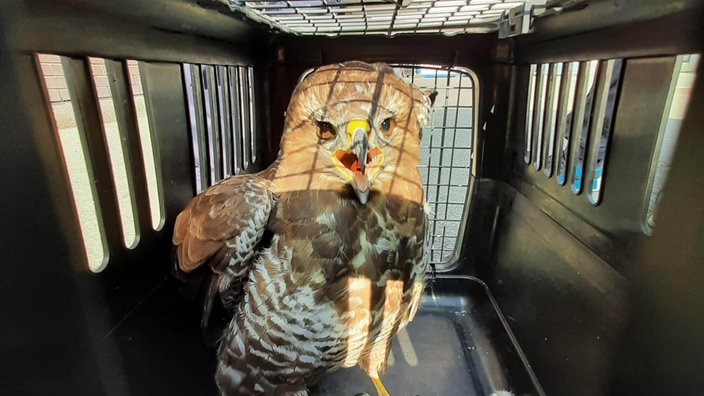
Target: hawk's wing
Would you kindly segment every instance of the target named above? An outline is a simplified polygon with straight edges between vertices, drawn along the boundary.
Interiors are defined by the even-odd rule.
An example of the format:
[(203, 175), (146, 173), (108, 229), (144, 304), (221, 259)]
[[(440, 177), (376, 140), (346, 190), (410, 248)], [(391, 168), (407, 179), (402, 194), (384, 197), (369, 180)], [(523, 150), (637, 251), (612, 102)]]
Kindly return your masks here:
[(204, 265), (209, 266), (213, 273), (206, 293), (203, 310), (202, 327), (206, 328), (214, 297), (219, 293), (226, 307), (232, 308), (236, 305), (240, 288), (235, 287), (238, 282), (247, 278), (252, 257), (267, 227), (268, 219), (274, 203), (274, 198), (270, 181), (258, 175), (258, 174), (231, 177), (207, 189), (193, 199), (176, 219), (173, 240), (176, 252), (176, 271), (189, 273)]
[(413, 320), (418, 311), (426, 285), (426, 277), (428, 268), (430, 265), (431, 275), (431, 288), (435, 278), (435, 265), (431, 263), (431, 248), (432, 250), (430, 221), (431, 211), (427, 202), (424, 208), (424, 221), (423, 230), (424, 236), (422, 252), (420, 259), (422, 264), (419, 267), (420, 272), (415, 279), (414, 284), (411, 290), (411, 302), (407, 315), (401, 323), (400, 328), (404, 328), (407, 324)]

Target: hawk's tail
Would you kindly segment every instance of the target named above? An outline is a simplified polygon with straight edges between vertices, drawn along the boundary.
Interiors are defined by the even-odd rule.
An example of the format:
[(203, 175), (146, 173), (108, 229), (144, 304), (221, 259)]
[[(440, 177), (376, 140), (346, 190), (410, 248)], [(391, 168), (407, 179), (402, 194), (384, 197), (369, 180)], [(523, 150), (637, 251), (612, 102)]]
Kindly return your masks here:
[(189, 272), (185, 272), (180, 268), (178, 259), (177, 248), (174, 248), (172, 252), (172, 261), (171, 272), (173, 277), (181, 281), (180, 289), (185, 299), (196, 306), (201, 317), (200, 323), (204, 342), (208, 345), (215, 346), (219, 340), (226, 325), (231, 316), (219, 301), (218, 294), (219, 292), (218, 287), (221, 275), (213, 273), (208, 267), (201, 267)]
[(261, 363), (248, 354), (251, 349), (247, 339), (241, 333), (235, 332), (228, 335), (220, 345), (218, 356), (218, 363), (215, 376), (215, 380), (221, 395), (234, 395), (245, 396), (266, 395), (289, 396), (309, 396), (305, 381), (301, 377), (296, 381), (283, 381), (279, 378), (273, 380), (262, 370)]

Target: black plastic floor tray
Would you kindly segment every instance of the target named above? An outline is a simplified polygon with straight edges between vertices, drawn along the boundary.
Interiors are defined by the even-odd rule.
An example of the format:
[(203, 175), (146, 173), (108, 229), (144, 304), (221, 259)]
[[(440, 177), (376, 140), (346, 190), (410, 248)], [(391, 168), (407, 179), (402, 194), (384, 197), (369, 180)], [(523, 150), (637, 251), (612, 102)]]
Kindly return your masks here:
[[(382, 378), (392, 396), (473, 395), (538, 395), (542, 393), (485, 284), (473, 277), (439, 275), (428, 289), (416, 318), (395, 340), (392, 349), (393, 360)], [(175, 280), (167, 278), (144, 302), (129, 312), (101, 343), (105, 351), (105, 360), (102, 365), (109, 368), (121, 368), (121, 374), (105, 384), (107, 394), (153, 395), (158, 394), (208, 395), (217, 393), (214, 380), (216, 350), (203, 344), (198, 325), (199, 312), (186, 311)], [(376, 396), (372, 383), (358, 367), (328, 373), (311, 391), (311, 395), (353, 396), (366, 393)]]
[[(420, 395), (466, 396), (479, 395), (541, 395), (540, 386), (532, 374), (503, 317), (484, 283), (474, 277), (460, 276), (438, 276), (423, 299), (421, 308), (413, 322), (397, 336), (392, 347), (390, 363), (382, 379), (391, 394), (395, 396)], [(372, 384), (359, 367), (330, 372), (312, 391), (313, 395), (352, 395), (362, 394), (377, 395)]]

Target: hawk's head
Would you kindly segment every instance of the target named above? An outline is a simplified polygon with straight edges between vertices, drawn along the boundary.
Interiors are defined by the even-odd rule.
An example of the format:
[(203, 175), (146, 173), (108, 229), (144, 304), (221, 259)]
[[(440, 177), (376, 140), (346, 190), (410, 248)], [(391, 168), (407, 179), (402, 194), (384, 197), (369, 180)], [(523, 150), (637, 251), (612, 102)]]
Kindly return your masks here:
[(305, 78), (294, 91), (287, 112), (276, 180), (280, 190), (332, 190), (353, 189), (361, 203), (365, 205), (371, 193), (396, 194), (413, 201), (422, 202), (422, 184), (417, 167), (419, 163), (421, 131), (427, 122), (433, 95), (427, 95), (411, 84), (401, 80), (388, 65), (347, 62), (322, 67)]

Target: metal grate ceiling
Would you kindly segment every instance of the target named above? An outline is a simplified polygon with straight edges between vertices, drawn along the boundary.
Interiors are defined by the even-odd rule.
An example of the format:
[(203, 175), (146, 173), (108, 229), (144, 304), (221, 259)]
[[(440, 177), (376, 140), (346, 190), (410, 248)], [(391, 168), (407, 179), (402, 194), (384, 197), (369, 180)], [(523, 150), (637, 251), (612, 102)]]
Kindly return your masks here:
[(582, 0), (461, 0), (435, 0), (431, 1), (411, 0), (316, 0), (294, 1), (257, 1), (219, 0), (228, 4), (231, 10), (242, 13), (251, 19), (264, 23), (284, 32), (305, 35), (356, 35), (373, 34), (390, 35), (416, 33), (438, 33), (449, 35), (468, 33), (484, 33), (498, 30), (503, 17), (508, 18), (511, 10), (521, 6), (521, 15), (526, 13), (536, 15), (548, 9), (552, 12), (559, 12), (564, 4), (571, 5)]

